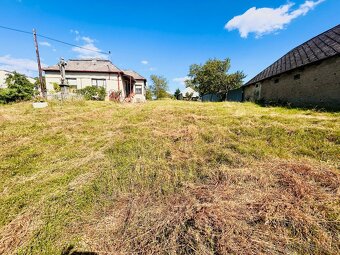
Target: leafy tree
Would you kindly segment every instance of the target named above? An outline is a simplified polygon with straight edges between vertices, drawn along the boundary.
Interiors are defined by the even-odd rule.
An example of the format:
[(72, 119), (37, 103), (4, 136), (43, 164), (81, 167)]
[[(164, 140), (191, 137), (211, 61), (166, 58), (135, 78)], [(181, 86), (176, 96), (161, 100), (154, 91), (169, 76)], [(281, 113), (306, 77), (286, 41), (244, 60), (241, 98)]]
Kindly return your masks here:
[(176, 100), (174, 99), (176, 99), (173, 94), (166, 92), (166, 96), (162, 98), (168, 98)]
[(178, 101), (179, 99), (179, 98), (181, 94), (181, 93), (180, 89), (176, 89), (175, 94), (174, 92), (174, 96)]
[(1, 89), (0, 90), (0, 103), (6, 103), (31, 100), (35, 93), (34, 88), (34, 84), (30, 83), (26, 76), (15, 72), (12, 74), (7, 75), (6, 81), (7, 88)]
[(100, 101), (104, 101), (106, 96), (106, 91), (104, 87), (102, 87), (88, 86), (84, 88), (77, 91), (79, 94), (83, 95), (86, 100), (93, 100)]
[(146, 100), (152, 100), (152, 92), (148, 87), (146, 90)]
[(204, 65), (200, 65), (194, 64), (190, 66), (189, 78), (186, 82), (187, 87), (191, 87), (192, 88), (200, 93), (200, 95), (222, 93), (227, 94), (229, 90), (237, 88), (241, 86), (245, 77), (246, 77), (242, 71), (238, 71), (234, 73), (229, 74), (228, 72), (230, 68), (230, 59), (228, 58), (224, 60), (213, 59), (209, 59)]
[(192, 98), (194, 93), (193, 92), (189, 93), (191, 92), (186, 92), (185, 96), (187, 100), (191, 101)]
[(150, 87), (151, 90), (154, 96), (158, 99), (169, 97), (167, 92), (168, 88), (168, 84), (167, 80), (163, 76), (151, 75), (152, 84)]

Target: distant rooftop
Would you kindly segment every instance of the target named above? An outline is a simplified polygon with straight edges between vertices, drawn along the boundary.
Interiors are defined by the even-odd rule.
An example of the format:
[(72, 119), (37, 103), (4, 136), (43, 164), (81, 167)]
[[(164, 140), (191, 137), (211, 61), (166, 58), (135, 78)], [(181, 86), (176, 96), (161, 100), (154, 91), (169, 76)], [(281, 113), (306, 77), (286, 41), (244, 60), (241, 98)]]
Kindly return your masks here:
[(182, 93), (183, 96), (185, 97), (187, 93), (190, 94), (192, 94), (192, 97), (199, 97), (199, 93), (190, 87), (187, 87)]
[(333, 28), (315, 37), (295, 48), (282, 57), (253, 78), (245, 84), (245, 86), (250, 85), (268, 78), (281, 74), (300, 67), (320, 61), (324, 59), (332, 57), (340, 54), (340, 25), (338, 25)]

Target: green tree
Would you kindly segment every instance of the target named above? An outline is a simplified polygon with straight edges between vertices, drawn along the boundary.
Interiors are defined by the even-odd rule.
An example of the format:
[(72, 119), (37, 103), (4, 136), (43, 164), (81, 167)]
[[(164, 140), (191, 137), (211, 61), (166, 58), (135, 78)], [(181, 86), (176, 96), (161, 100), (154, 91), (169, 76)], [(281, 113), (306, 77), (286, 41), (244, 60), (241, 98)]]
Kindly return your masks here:
[(191, 92), (186, 92), (185, 96), (187, 100), (191, 101), (193, 96), (193, 92), (189, 93)]
[(152, 92), (149, 87), (148, 89), (147, 87), (146, 92), (146, 100), (152, 100)]
[(175, 94), (174, 92), (174, 96), (178, 101), (179, 99), (179, 98), (181, 94), (181, 93), (180, 89), (176, 89)]
[(0, 90), (0, 103), (7, 103), (19, 101), (24, 101), (31, 100), (35, 93), (34, 88), (34, 84), (30, 83), (26, 76), (15, 72), (13, 74), (9, 74), (6, 78), (6, 82), (7, 88), (1, 89)]
[(213, 59), (209, 59), (204, 65), (200, 65), (194, 64), (190, 66), (189, 78), (186, 82), (186, 86), (192, 88), (196, 91), (198, 91), (200, 95), (221, 93), (226, 95), (229, 90), (237, 88), (241, 86), (245, 77), (246, 77), (242, 71), (238, 71), (234, 73), (229, 74), (228, 72), (230, 68), (230, 59), (228, 58), (224, 60)]
[(151, 84), (150, 88), (154, 96), (158, 99), (169, 97), (167, 92), (168, 88), (168, 84), (167, 80), (163, 76), (151, 75), (152, 84)]

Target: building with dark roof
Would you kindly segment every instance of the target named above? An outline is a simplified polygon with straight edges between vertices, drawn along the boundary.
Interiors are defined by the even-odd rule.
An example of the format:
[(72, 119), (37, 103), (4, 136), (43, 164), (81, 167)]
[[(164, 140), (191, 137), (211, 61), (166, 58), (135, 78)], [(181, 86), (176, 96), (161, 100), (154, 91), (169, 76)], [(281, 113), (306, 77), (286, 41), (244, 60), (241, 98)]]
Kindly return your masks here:
[[(69, 86), (71, 91), (84, 88), (88, 86), (105, 87), (109, 99), (111, 95), (116, 97), (118, 90), (120, 93), (120, 100), (123, 100), (131, 102), (141, 102), (146, 100), (146, 79), (142, 76), (134, 71), (123, 71), (113, 64), (109, 60), (97, 59), (72, 59), (67, 62), (65, 69), (67, 83)], [(53, 92), (55, 86), (60, 85), (60, 70), (58, 65), (53, 65), (43, 69), (45, 73), (46, 81), (46, 87), (49, 92)]]
[(313, 38), (293, 49), (257, 75), (244, 85), (244, 92), (243, 97), (244, 101), (261, 101), (265, 103), (270, 103), (289, 104), (293, 106), (303, 107), (340, 108), (340, 24), (333, 28)]

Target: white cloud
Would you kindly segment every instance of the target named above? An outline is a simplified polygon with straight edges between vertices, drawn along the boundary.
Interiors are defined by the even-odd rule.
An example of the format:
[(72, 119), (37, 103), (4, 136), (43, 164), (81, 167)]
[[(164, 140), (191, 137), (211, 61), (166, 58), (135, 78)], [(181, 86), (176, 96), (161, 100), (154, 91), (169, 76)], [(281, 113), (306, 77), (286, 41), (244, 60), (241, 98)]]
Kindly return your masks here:
[(79, 35), (79, 31), (77, 30), (71, 29), (70, 32), (75, 34), (78, 35)]
[(250, 33), (254, 33), (257, 38), (263, 36), (261, 35), (272, 33), (276, 31), (281, 30), (293, 20), (301, 16), (306, 15), (309, 11), (314, 9), (316, 6), (325, 1), (326, 0), (316, 0), (318, 1), (307, 0), (296, 9), (295, 10), (291, 10), (294, 4), (295, 3), (290, 3), (281, 6), (277, 8), (258, 8), (254, 7), (247, 10), (244, 14), (237, 16), (233, 18), (225, 25), (225, 29), (229, 30), (229, 31), (237, 29), (239, 32), (242, 38), (247, 38)]
[(94, 43), (94, 40), (93, 39), (89, 37), (83, 36), (81, 39), (86, 43), (90, 44)]
[(46, 47), (52, 48), (52, 51), (55, 52), (57, 51), (56, 48), (54, 48), (52, 44), (48, 42), (44, 41), (40, 42), (39, 41), (39, 45)]
[(49, 42), (43, 41), (44, 42), (39, 42), (39, 43), (41, 46), (52, 47), (52, 46)]
[(144, 65), (148, 65), (150, 63), (146, 60), (144, 60), (140, 62)]
[(76, 36), (75, 40), (78, 41), (80, 41), (81, 37), (80, 36), (80, 32), (77, 30), (71, 29), (70, 32), (71, 34), (75, 34)]
[[(1, 70), (14, 71), (24, 74), (28, 76), (36, 76), (38, 67), (36, 61), (31, 59), (25, 59), (13, 58), (9, 55), (4, 55), (6, 56), (0, 56), (0, 68)], [(42, 66), (46, 66), (46, 65), (42, 63)]]
[(73, 46), (72, 51), (78, 53), (78, 57), (82, 59), (87, 59), (96, 58), (107, 59), (108, 56), (99, 52), (102, 50), (100, 49), (94, 44), (95, 40), (89, 37), (84, 36), (80, 38), (83, 42), (83, 45), (81, 45), (82, 48), (74, 47)]
[(178, 83), (182, 85), (185, 85), (185, 81), (190, 79), (188, 78), (190, 77), (185, 76), (187, 77), (183, 77), (175, 78), (174, 77), (173, 82)]
[(155, 71), (157, 69), (155, 67), (151, 67), (150, 66), (149, 71)]

